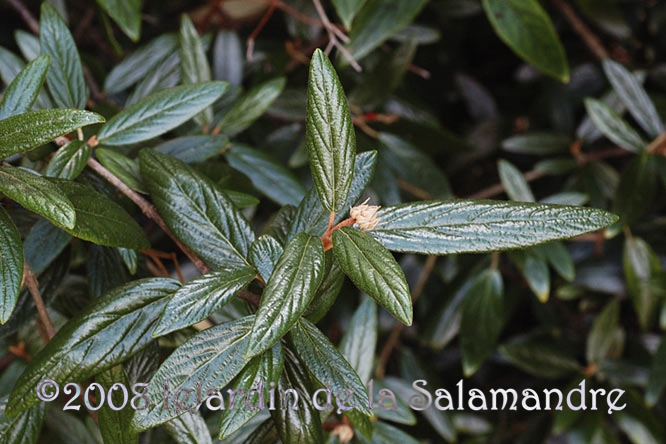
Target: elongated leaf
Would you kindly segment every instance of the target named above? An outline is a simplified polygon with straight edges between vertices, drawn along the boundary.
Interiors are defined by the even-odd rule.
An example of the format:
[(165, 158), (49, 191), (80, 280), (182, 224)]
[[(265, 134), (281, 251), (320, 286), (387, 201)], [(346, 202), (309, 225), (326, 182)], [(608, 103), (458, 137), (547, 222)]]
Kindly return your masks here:
[(345, 275), (338, 264), (332, 252), (327, 252), (327, 261), (330, 256), (332, 262), (331, 266), (315, 293), (313, 300), (304, 313), (303, 316), (313, 323), (318, 322), (331, 308), (340, 292), (345, 280)]
[(207, 426), (206, 422), (199, 412), (189, 412), (172, 419), (164, 424), (164, 426), (170, 436), (179, 444), (212, 444), (212, 438)]
[(369, 440), (362, 435), (357, 436), (360, 444), (394, 443), (398, 442), (402, 444), (418, 444), (420, 441), (398, 428), (384, 422), (376, 422), (373, 426), (372, 440)]
[[(207, 82), (211, 80), (211, 70), (206, 57), (201, 40), (193, 24), (188, 15), (184, 14), (181, 17), (181, 22), (179, 36), (180, 58), (181, 80), (183, 84), (195, 84), (203, 82)], [(214, 115), (211, 107), (207, 107), (203, 112), (194, 117), (196, 123), (202, 126), (209, 126)]]
[(3, 444), (18, 443), (33, 444), (37, 444), (42, 428), (46, 407), (46, 403), (41, 403), (15, 416), (8, 418), (5, 414), (7, 402), (7, 396), (0, 398), (0, 434)]
[(76, 178), (84, 169), (88, 160), (92, 154), (92, 150), (90, 146), (84, 142), (79, 140), (75, 140), (58, 150), (51, 160), (44, 173), (46, 176), (72, 180)]
[[(128, 397), (132, 396), (130, 390), (131, 385), (126, 376), (122, 365), (117, 365), (97, 375), (95, 379), (98, 383), (102, 385), (105, 395), (106, 393), (105, 402), (98, 412), (99, 425), (99, 429), (105, 443), (124, 444), (138, 444), (138, 434), (130, 429), (131, 420), (133, 416), (133, 410), (129, 404), (123, 404), (132, 400), (124, 397), (123, 387), (119, 386), (119, 383), (128, 390)], [(123, 405), (131, 408), (117, 408)], [(116, 408), (111, 408), (112, 404)]]
[(541, 378), (552, 379), (558, 379), (571, 374), (580, 370), (580, 366), (576, 360), (549, 344), (541, 341), (537, 338), (520, 339), (522, 340), (499, 347), (499, 351), (510, 363), (531, 375)]
[(55, 186), (47, 179), (23, 169), (9, 166), (0, 166), (0, 192), (12, 199), (27, 209), (41, 215), (59, 227), (69, 229), (74, 227), (76, 218), (74, 207), (64, 192)]
[(218, 32), (215, 39), (213, 49), (213, 74), (215, 79), (227, 81), (231, 85), (238, 86), (242, 84), (245, 59), (244, 44), (239, 37), (236, 31), (230, 29), (226, 29)]
[(553, 269), (564, 279), (570, 282), (574, 280), (575, 276), (575, 265), (571, 256), (571, 255), (562, 242), (550, 242), (536, 247), (543, 255)]
[(8, 156), (26, 151), (48, 142), (58, 137), (69, 133), (81, 127), (96, 123), (100, 123), (104, 121), (103, 117), (92, 112), (66, 109), (55, 109), (51, 110), (44, 110), (32, 111), (10, 117), (0, 121), (0, 159)]
[(502, 141), (502, 148), (509, 152), (527, 154), (543, 155), (559, 153), (567, 153), (572, 142), (570, 137), (559, 133), (539, 132), (532, 132), (511, 137)]
[(176, 291), (179, 286), (178, 281), (162, 278), (150, 278), (132, 282), (111, 292), (91, 305), (61, 328), (49, 343), (33, 359), (26, 370), (19, 379), (9, 400), (6, 412), (12, 416), (40, 402), (34, 390), (41, 379), (50, 379), (62, 386), (69, 381), (82, 381), (124, 361), (143, 348), (152, 340), (151, 332), (167, 300), (167, 296)]
[(272, 273), (284, 250), (281, 244), (273, 237), (269, 235), (262, 235), (254, 241), (250, 248), (249, 254), (249, 258), (252, 263), (257, 269), (262, 279), (266, 282), (268, 282)]
[(312, 57), (309, 76), (306, 127), (306, 142), (310, 159), (311, 169), (317, 192), (324, 208), (330, 212), (341, 210), (347, 199), (351, 185), (356, 148), (355, 135), (348, 104), (338, 77), (328, 57), (320, 50), (316, 50)]
[(256, 188), (272, 200), (281, 205), (298, 205), (304, 197), (306, 190), (299, 180), (288, 170), (270, 156), (258, 150), (245, 146), (235, 144), (225, 153), (230, 166), (249, 177)]
[(491, 24), (498, 35), (506, 44), (522, 58), (545, 73), (565, 82), (569, 81), (569, 70), (564, 50), (550, 19), (537, 0), (483, 0), (483, 5), (487, 16)]
[(466, 294), (462, 307), (460, 332), (462, 355), (462, 363), (464, 374), (468, 377), (472, 375), (494, 349), (500, 334), (503, 323), (503, 283), (501, 275), (497, 270), (486, 270), (476, 278)]
[(42, 53), (49, 55), (51, 60), (50, 66), (46, 77), (46, 81), (55, 103), (58, 107), (82, 109), (86, 108), (86, 102), (88, 94), (88, 89), (85, 82), (80, 57), (73, 38), (65, 22), (56, 10), (48, 2), (44, 2), (41, 7), (40, 26), (40, 44)]
[(17, 30), (14, 35), (18, 47), (26, 60), (31, 61), (35, 60), (39, 56), (41, 52), (40, 44), (38, 36), (36, 36), (26, 31), (22, 30)]
[(180, 125), (193, 117), (216, 101), (226, 90), (228, 85), (223, 82), (209, 82), (195, 85), (183, 85), (164, 90), (146, 97), (117, 114), (107, 122), (98, 135), (98, 140), (105, 145), (127, 145), (151, 139), (160, 135)]
[(349, 36), (348, 50), (354, 59), (360, 60), (388, 39), (410, 24), (426, 4), (426, 0), (396, 0), (388, 4), (382, 0), (367, 0), (353, 23), (352, 31)]
[(650, 280), (663, 270), (659, 257), (650, 246), (643, 239), (636, 237), (630, 237), (625, 240), (623, 256), (623, 266), (628, 290), (641, 327), (647, 331), (655, 322), (660, 306), (660, 301), (655, 291), (650, 284)]
[(614, 90), (639, 125), (652, 137), (656, 137), (660, 135), (665, 131), (663, 123), (652, 102), (635, 75), (630, 72), (617, 62), (608, 59), (603, 62), (604, 71)]
[(615, 215), (598, 209), (529, 203), (474, 200), (453, 200), (449, 201), (428, 201), (404, 204), (382, 208), (378, 213), (381, 225), (368, 232), (390, 250), (395, 251), (431, 254), (446, 254), (468, 252), (484, 252), (516, 248), (543, 243), (551, 240), (568, 238), (609, 225), (618, 219)]
[(376, 304), (369, 297), (364, 297), (362, 302), (352, 317), (348, 328), (344, 335), (340, 344), (340, 350), (349, 363), (352, 365), (362, 382), (366, 383), (370, 380), (377, 338), (377, 328), (378, 324)]
[(530, 202), (534, 202), (535, 199), (527, 181), (522, 173), (511, 163), (505, 160), (498, 160), (498, 168), (500, 179), (505, 190), (510, 199), (515, 201)]
[(67, 232), (76, 237), (101, 245), (115, 247), (121, 247), (139, 250), (149, 248), (150, 244), (141, 226), (119, 205), (95, 190), (90, 186), (71, 181), (56, 179), (51, 180), (64, 192), (72, 203), (76, 212), (76, 223), (74, 227), (63, 227)]
[(23, 272), (23, 263), (24, 259), (20, 233), (4, 209), (0, 206), (0, 324), (5, 324), (10, 317), (17, 303), (22, 282)]
[(509, 252), (509, 256), (516, 266), (520, 271), (527, 282), (529, 287), (541, 302), (547, 302), (550, 294), (550, 276), (546, 261), (538, 254), (537, 250), (517, 250)]
[(594, 322), (587, 338), (586, 351), (586, 358), (589, 363), (599, 363), (608, 356), (617, 341), (618, 333), (622, 333), (622, 329), (618, 327), (620, 309), (619, 300), (615, 299), (611, 301), (597, 317)]
[(347, 29), (351, 29), (351, 25), (353, 20), (356, 15), (362, 8), (366, 0), (332, 0), (335, 9), (343, 24)]
[(394, 316), (406, 325), (412, 325), (412, 304), (409, 289), (403, 271), (391, 253), (367, 233), (352, 228), (344, 227), (333, 232), (333, 250), (340, 266), (345, 273), (354, 283), (358, 287), (374, 299)]
[(607, 138), (621, 147), (634, 152), (640, 152), (644, 150), (647, 144), (637, 132), (613, 110), (602, 102), (589, 98), (585, 100), (586, 111), (595, 125)]
[(153, 334), (156, 337), (181, 329), (201, 321), (231, 300), (237, 292), (249, 284), (256, 276), (255, 270), (251, 267), (246, 266), (241, 268), (224, 267), (215, 271), (196, 278), (183, 285), (170, 299)]
[(666, 386), (666, 339), (662, 339), (660, 344), (652, 359), (652, 363), (650, 367), (645, 395), (645, 400), (648, 406), (652, 407), (658, 402)]
[(148, 194), (141, 174), (139, 165), (137, 161), (111, 149), (97, 148), (95, 153), (100, 163), (115, 175), (119, 177), (124, 183), (134, 190), (141, 193)]
[(20, 114), (30, 109), (37, 98), (43, 85), (50, 61), (49, 55), (42, 55), (30, 63), (21, 71), (7, 88), (4, 93), (0, 105), (0, 120), (15, 115)]
[[(205, 400), (209, 390), (219, 390), (233, 380), (241, 371), (247, 362), (242, 354), (248, 342), (250, 328), (254, 320), (254, 316), (248, 316), (235, 321), (214, 326), (191, 338), (173, 352), (162, 364), (151, 380), (146, 395), (149, 400), (164, 399), (164, 383), (168, 384), (170, 393), (176, 393), (181, 389), (191, 390), (180, 394), (179, 401), (182, 406), (190, 406), (194, 410), (199, 409), (197, 403)], [(138, 431), (143, 431), (181, 415), (188, 410), (176, 408), (173, 397), (169, 397), (167, 405), (162, 402), (151, 402), (147, 408), (137, 412), (133, 420), (133, 428)], [(198, 400), (192, 390), (200, 383), (202, 398)]]
[(248, 223), (226, 195), (212, 181), (189, 166), (169, 156), (147, 149), (140, 152), (140, 165), (153, 201), (172, 232), (212, 267), (217, 267), (247, 264), (246, 258), (250, 245), (254, 239), (254, 235)]
[(222, 118), (215, 127), (221, 128), (222, 132), (230, 137), (235, 136), (247, 128), (264, 113), (280, 94), (284, 88), (286, 81), (285, 77), (280, 77), (265, 82), (255, 87), (243, 95)]
[(186, 163), (204, 162), (210, 158), (220, 154), (229, 143), (229, 139), (221, 135), (214, 136), (204, 135), (195, 135), (176, 138), (158, 145), (153, 149), (176, 158)]
[(130, 39), (135, 42), (139, 40), (141, 28), (141, 14), (142, 0), (97, 0), (97, 2), (104, 10)]
[(352, 391), (344, 405), (351, 406), (367, 415), (372, 416), (371, 411), (368, 407), (369, 401), (366, 388), (354, 369), (330, 342), (326, 336), (313, 324), (305, 319), (301, 319), (291, 332), (295, 352), (312, 375), (325, 387), (330, 387), (332, 395), (337, 397), (341, 390), (348, 389)]
[(55, 226), (45, 219), (41, 219), (33, 226), (28, 234), (25, 238), (23, 244), (25, 260), (28, 264), (33, 272), (38, 275), (64, 250), (71, 240), (71, 235)]
[(258, 395), (248, 398), (251, 407), (259, 407), (250, 409), (247, 405), (225, 411), (222, 417), (219, 432), (219, 439), (224, 440), (244, 425), (260, 412), (267, 405), (270, 382), (278, 382), (281, 376), (284, 364), (284, 358), (280, 342), (265, 352), (260, 356), (253, 358), (238, 376), (236, 381), (232, 384), (235, 390), (239, 389), (246, 395), (252, 390)]
[(288, 243), (272, 274), (274, 278), (269, 280), (264, 291), (248, 343), (246, 356), (254, 356), (269, 348), (283, 336), (298, 320), (309, 304), (324, 276), (325, 267), (323, 247), (320, 238), (301, 233)]

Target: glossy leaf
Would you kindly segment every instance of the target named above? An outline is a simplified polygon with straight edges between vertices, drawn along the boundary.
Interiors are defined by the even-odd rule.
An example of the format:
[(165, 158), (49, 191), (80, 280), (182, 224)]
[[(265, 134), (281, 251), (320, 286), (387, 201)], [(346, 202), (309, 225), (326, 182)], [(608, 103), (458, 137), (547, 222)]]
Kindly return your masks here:
[(655, 405), (659, 400), (666, 386), (666, 339), (662, 339), (660, 344), (652, 358), (652, 363), (650, 367), (645, 395), (645, 401), (650, 408)]
[(569, 70), (564, 50), (550, 19), (537, 0), (483, 0), (483, 6), (489, 21), (500, 38), (514, 51), (522, 58), (545, 73), (565, 82), (569, 81)]
[(570, 282), (574, 280), (575, 276), (575, 265), (571, 256), (571, 255), (562, 242), (551, 242), (538, 246), (537, 248), (548, 262), (551, 267), (564, 279)]
[(180, 286), (175, 280), (162, 278), (150, 278), (132, 282), (109, 293), (92, 304), (62, 327), (48, 344), (33, 359), (17, 383), (10, 397), (7, 409), (8, 414), (14, 415), (40, 402), (35, 392), (35, 388), (41, 379), (52, 379), (62, 386), (67, 382), (84, 380), (123, 361), (146, 346), (152, 339), (151, 333), (160, 313), (166, 304), (166, 298)]
[(354, 369), (363, 383), (367, 383), (370, 380), (378, 333), (377, 305), (370, 298), (364, 297), (362, 302), (350, 320), (349, 326), (342, 339), (339, 347), (341, 352)]
[(262, 279), (266, 282), (268, 282), (277, 263), (282, 255), (284, 250), (282, 246), (273, 236), (267, 235), (262, 235), (254, 241), (250, 248), (249, 255), (249, 260), (257, 269)]
[(272, 274), (274, 278), (269, 280), (263, 293), (260, 306), (257, 312), (245, 355), (250, 357), (258, 354), (269, 348), (290, 330), (308, 306), (324, 276), (324, 255), (322, 243), (319, 238), (302, 233), (298, 235), (288, 243)]
[(124, 398), (124, 393), (121, 387), (115, 384), (121, 384), (129, 390), (131, 386), (126, 376), (122, 365), (118, 365), (98, 374), (95, 378), (96, 382), (102, 385), (105, 395), (105, 402), (98, 412), (99, 430), (105, 442), (111, 442), (115, 444), (138, 444), (139, 440), (139, 435), (129, 428), (133, 415), (133, 409), (129, 408), (122, 408), (118, 410), (111, 408), (111, 405), (118, 407), (129, 401)]
[(111, 146), (133, 144), (154, 138), (184, 123), (215, 102), (227, 90), (227, 84), (223, 82), (209, 82), (193, 85), (182, 85), (155, 93), (133, 104), (110, 119), (102, 129), (97, 136), (100, 143)]
[(228, 29), (223, 29), (217, 33), (213, 47), (213, 74), (215, 79), (227, 81), (231, 85), (241, 85), (243, 78), (245, 55), (243, 48), (244, 44), (235, 31)]
[[(214, 326), (199, 333), (188, 340), (174, 351), (162, 364), (151, 380), (146, 395), (150, 399), (163, 399), (164, 383), (168, 381), (170, 393), (175, 393), (182, 388), (192, 390), (199, 381), (202, 395), (201, 402), (207, 397), (208, 390), (214, 389), (219, 390), (233, 380), (245, 366), (247, 362), (243, 355), (249, 337), (248, 333), (254, 320), (254, 316), (248, 316), (235, 321)], [(137, 412), (133, 421), (133, 428), (138, 431), (143, 431), (168, 421), (185, 413), (187, 409), (177, 409), (172, 396), (166, 406), (161, 402), (151, 403), (147, 409)], [(198, 409), (196, 395), (187, 396), (189, 391), (179, 397), (180, 406)]]
[(73, 238), (68, 233), (52, 224), (47, 219), (41, 219), (34, 225), (24, 240), (23, 245), (25, 260), (36, 275), (38, 275), (61, 253)]
[(206, 422), (199, 412), (189, 412), (165, 422), (164, 426), (168, 433), (174, 441), (180, 444), (212, 444), (213, 440), (207, 426)]
[(505, 160), (498, 160), (498, 168), (500, 179), (505, 190), (510, 199), (515, 201), (530, 202), (534, 202), (535, 199), (527, 181), (522, 173), (511, 163)]
[[(188, 15), (184, 14), (181, 17), (181, 22), (179, 35), (180, 57), (181, 82), (186, 85), (211, 81), (211, 70), (206, 57), (201, 40), (193, 24)], [(194, 118), (199, 125), (204, 126), (210, 125), (213, 115), (212, 108), (208, 107)]]
[(608, 357), (618, 340), (618, 334), (623, 335), (623, 330), (618, 325), (620, 310), (620, 305), (618, 300), (614, 299), (608, 303), (601, 313), (596, 318), (594, 322), (587, 338), (586, 349), (586, 358), (589, 363), (598, 363)]
[(484, 252), (518, 248), (543, 243), (551, 240), (568, 238), (604, 227), (616, 221), (617, 216), (598, 209), (527, 203), (474, 200), (452, 200), (448, 201), (426, 201), (386, 207), (379, 210), (380, 226), (368, 232), (389, 250), (429, 254), (446, 254), (468, 252)]
[(102, 8), (114, 21), (127, 36), (134, 42), (139, 40), (141, 28), (141, 14), (142, 0), (97, 0), (97, 2)]
[(100, 163), (112, 173), (117, 176), (127, 185), (132, 189), (141, 193), (147, 194), (146, 187), (141, 176), (140, 168), (137, 161), (128, 157), (121, 153), (110, 149), (96, 148), (95, 153)]
[(54, 186), (49, 180), (27, 170), (9, 166), (0, 166), (0, 192), (4, 194), (27, 209), (41, 215), (59, 227), (69, 230), (75, 226), (76, 215), (74, 206), (62, 190)]
[(204, 162), (210, 158), (220, 154), (229, 144), (228, 138), (220, 135), (215, 136), (205, 135), (195, 135), (175, 138), (155, 146), (155, 150), (176, 158), (186, 163)]
[(353, 281), (355, 285), (370, 296), (404, 324), (411, 325), (412, 321), (412, 305), (410, 292), (403, 271), (391, 253), (367, 233), (353, 228), (343, 227), (333, 232), (333, 250), (340, 266), (347, 276)]
[(75, 179), (84, 169), (88, 160), (92, 154), (92, 148), (84, 142), (79, 140), (74, 140), (58, 150), (49, 163), (44, 173), (46, 176), (71, 180)]
[(563, 352), (554, 347), (535, 338), (525, 338), (527, 339), (504, 345), (499, 348), (500, 354), (516, 367), (536, 377), (548, 379), (558, 379), (571, 374), (580, 370), (578, 362), (574, 358), (567, 355)]
[(46, 408), (46, 403), (41, 403), (15, 416), (7, 418), (6, 414), (7, 396), (0, 398), (0, 436), (2, 436), (2, 441), (7, 444), (14, 443), (37, 444), (43, 424), (44, 416)]
[(103, 117), (92, 112), (66, 109), (45, 110), (31, 111), (0, 120), (0, 158), (4, 158), (14, 154), (24, 152), (51, 141), (57, 137), (67, 134), (79, 128), (104, 121)]
[(547, 302), (550, 294), (550, 274), (545, 260), (535, 250), (517, 250), (509, 252), (509, 257), (520, 271), (525, 279), (529, 287), (541, 302)]
[(660, 306), (660, 299), (648, 281), (663, 270), (660, 259), (651, 247), (643, 239), (636, 237), (628, 237), (625, 241), (624, 246), (623, 259), (624, 273), (628, 290), (632, 300), (634, 308), (641, 326), (644, 330), (648, 330), (655, 322)]
[(641, 152), (646, 148), (647, 142), (624, 120), (614, 111), (602, 102), (588, 98), (585, 102), (586, 109), (588, 114), (597, 128), (610, 140), (619, 146), (633, 152)]
[(355, 135), (347, 100), (335, 70), (325, 54), (320, 50), (316, 50), (312, 58), (309, 77), (306, 128), (306, 142), (310, 159), (311, 170), (316, 189), (323, 207), (330, 212), (341, 210), (347, 199), (351, 185), (356, 148)]
[(502, 149), (509, 152), (524, 154), (545, 155), (559, 153), (567, 153), (572, 142), (570, 137), (559, 133), (537, 132), (532, 132), (511, 137), (502, 141)]
[(361, 9), (366, 1), (367, 0), (331, 0), (341, 21), (345, 28), (349, 29), (353, 28), (351, 26), (353, 20), (356, 15)]
[(155, 330), (152, 335), (157, 337), (189, 326), (203, 320), (209, 315), (230, 301), (236, 294), (240, 290), (249, 284), (256, 276), (255, 270), (251, 267), (246, 266), (241, 268), (224, 267), (196, 278), (186, 283), (172, 296), (167, 304)]
[(286, 81), (282, 76), (265, 82), (253, 88), (242, 96), (224, 115), (220, 121), (216, 125), (225, 134), (232, 137), (238, 134), (247, 128), (262, 115), (281, 93), (284, 88)]
[(73, 38), (65, 22), (57, 11), (47, 2), (42, 3), (39, 32), (41, 52), (50, 56), (50, 65), (46, 79), (51, 94), (56, 105), (61, 108), (85, 109), (88, 91), (84, 78), (80, 57)]
[(139, 153), (141, 169), (154, 203), (174, 234), (212, 267), (217, 267), (247, 264), (246, 258), (250, 245), (254, 239), (254, 235), (248, 223), (226, 195), (209, 179), (189, 166), (169, 156), (146, 148)]
[(17, 303), (23, 276), (23, 263), (24, 259), (20, 233), (5, 210), (0, 207), (0, 324), (5, 324), (10, 317)]
[(20, 114), (29, 110), (37, 98), (44, 82), (51, 58), (47, 55), (42, 55), (25, 67), (14, 79), (4, 92), (0, 106), (0, 120), (15, 115)]

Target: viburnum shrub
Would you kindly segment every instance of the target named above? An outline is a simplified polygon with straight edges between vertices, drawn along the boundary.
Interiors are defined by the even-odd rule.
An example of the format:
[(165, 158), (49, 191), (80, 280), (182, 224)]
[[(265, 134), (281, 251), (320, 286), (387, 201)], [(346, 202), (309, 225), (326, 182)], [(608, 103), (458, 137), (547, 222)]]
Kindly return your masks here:
[[(274, 67), (247, 91), (242, 90), (243, 62), (236, 33), (221, 30), (213, 43), (216, 63), (209, 65), (209, 37), (200, 37), (189, 15), (183, 14), (177, 34), (162, 33), (104, 72), (104, 62), (81, 56), (65, 19), (48, 1), (42, 4), (36, 36), (18, 30), (16, 40), (28, 63), (2, 48), (0, 76), (7, 83), (0, 105), (0, 270), (1, 404), (0, 430), (3, 442), (48, 442), (51, 429), (60, 441), (121, 443), (162, 442), (165, 430), (175, 442), (211, 442), (213, 436), (233, 442), (412, 442), (416, 440), (389, 422), (413, 426), (412, 381), (425, 380), (442, 388), (406, 345), (395, 368), (390, 356), (406, 326), (417, 332), (410, 340), (440, 351), (460, 333), (453, 355), (431, 355), (454, 363), (461, 378), (475, 376), (496, 353), (504, 329), (524, 335), (500, 347), (501, 361), (518, 371), (557, 380), (575, 373), (589, 379), (625, 334), (617, 325), (620, 303), (612, 300), (593, 323), (598, 338), (587, 340), (586, 368), (542, 337), (570, 334), (551, 303), (550, 265), (558, 274), (559, 302), (564, 305), (584, 291), (573, 286), (576, 262), (561, 240), (596, 232), (578, 239), (597, 241), (625, 234), (624, 264), (632, 305), (641, 328), (651, 329), (664, 303), (655, 296), (664, 280), (660, 257), (630, 230), (649, 208), (657, 181), (664, 178), (663, 124), (639, 77), (612, 60), (602, 62), (617, 103), (622, 103), (645, 133), (639, 133), (613, 109), (613, 100), (585, 99), (589, 131), (598, 131), (619, 147), (634, 154), (616, 185), (620, 190), (650, 181), (646, 195), (617, 194), (608, 206), (603, 188), (588, 200), (602, 209), (582, 206), (575, 177), (557, 197), (537, 202), (525, 176), (507, 159), (497, 163), (501, 187), (512, 200), (454, 199), (444, 173), (408, 139), (410, 130), (395, 119), (413, 120), (417, 132), (431, 131), (461, 143), (415, 106), (391, 97), (429, 31), (410, 24), (426, 2), (332, 2), (350, 37), (329, 21), (319, 0), (301, 12), (282, 2), (268, 2), (269, 11), (250, 38), (249, 60), (260, 30), (276, 8), (286, 11), (290, 22), (313, 11), (339, 55), (339, 69), (354, 70), (367, 55), (370, 74), (351, 73), (349, 101), (330, 58), (315, 44), (310, 50), (306, 86), (278, 74), (292, 70), (273, 53), (261, 52), (259, 62)], [(556, 79), (569, 80), (565, 55), (550, 21), (537, 2), (525, 1), (523, 14), (534, 15), (523, 22), (515, 1), (482, 1), (494, 31), (520, 56)], [(413, 435), (453, 441), (458, 433), (490, 437), (490, 420), (432, 409), (422, 411), (427, 425)], [(139, 39), (141, 2), (99, 1), (99, 15), (112, 46), (118, 46), (109, 18), (132, 40)], [(560, 143), (555, 136), (518, 135), (503, 144), (508, 151), (531, 154)], [(536, 319), (519, 328), (506, 323), (519, 304), (532, 304), (537, 296)], [(537, 28), (558, 49), (546, 54), (514, 33), (532, 35)], [(612, 175), (600, 162), (580, 157), (563, 169), (599, 169), (591, 176)], [(435, 269), (447, 290), (443, 307), (426, 281)], [(392, 410), (376, 405), (389, 391), (400, 398)], [(385, 56), (380, 47), (390, 36), (399, 40), (395, 53)], [(665, 385), (653, 381), (647, 398), (654, 406)], [(295, 410), (282, 395), (291, 389), (302, 395)], [(43, 402), (56, 385), (62, 394), (54, 403)], [(383, 353), (375, 354), (379, 334), (387, 331)], [(590, 257), (590, 249), (576, 253), (578, 262)], [(567, 419), (558, 417), (559, 432), (566, 430)], [(287, 146), (288, 166), (278, 160)], [(468, 93), (487, 94), (468, 84)], [(104, 78), (102, 93), (95, 81)]]

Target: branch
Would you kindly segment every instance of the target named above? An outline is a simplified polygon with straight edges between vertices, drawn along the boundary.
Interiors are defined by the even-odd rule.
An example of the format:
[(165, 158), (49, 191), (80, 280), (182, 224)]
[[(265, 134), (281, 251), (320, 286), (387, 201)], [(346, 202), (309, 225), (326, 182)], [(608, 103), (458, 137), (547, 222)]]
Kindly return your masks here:
[(564, 0), (552, 0), (554, 5), (562, 14), (569, 23), (574, 31), (580, 36), (588, 48), (595, 56), (601, 60), (609, 58), (609, 53), (604, 47), (599, 37), (593, 33), (590, 29), (576, 13), (574, 9)]
[(32, 14), (20, 0), (7, 0), (10, 5), (17, 11), (30, 30), (35, 34), (39, 34), (39, 23)]
[(39, 284), (33, 272), (28, 265), (27, 262), (24, 262), (23, 281), (31, 295), (37, 309), (39, 318), (46, 332), (47, 338), (44, 342), (48, 342), (55, 334), (55, 329), (47, 311), (39, 290)]
[(339, 51), (356, 71), (361, 72), (362, 68), (345, 47), (343, 43), (349, 43), (349, 38), (329, 20), (323, 7), (321, 4), (320, 0), (313, 0), (313, 3), (322, 22), (323, 27), (326, 29), (329, 37), (329, 43), (326, 49), (326, 53), (328, 54), (333, 46)]

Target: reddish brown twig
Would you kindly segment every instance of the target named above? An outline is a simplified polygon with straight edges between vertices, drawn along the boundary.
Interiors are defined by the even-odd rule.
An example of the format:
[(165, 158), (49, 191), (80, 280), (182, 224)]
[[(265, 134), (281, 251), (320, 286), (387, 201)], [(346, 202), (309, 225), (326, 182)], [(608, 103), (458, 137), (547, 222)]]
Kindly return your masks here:
[(20, 0), (7, 0), (10, 5), (17, 11), (23, 20), (29, 28), (33, 33), (38, 34), (39, 32), (39, 24), (30, 11), (23, 4)]
[(577, 14), (573, 8), (564, 0), (551, 0), (555, 6), (562, 14), (569, 23), (574, 31), (580, 36), (588, 48), (595, 56), (601, 60), (609, 58), (609, 54), (601, 42), (600, 38), (592, 32), (588, 26), (584, 22)]
[(24, 262), (23, 279), (23, 284), (27, 287), (30, 294), (31, 295), (37, 309), (39, 319), (46, 333), (47, 338), (44, 342), (48, 342), (55, 334), (55, 329), (47, 311), (39, 290), (39, 284), (34, 274), (26, 262)]

